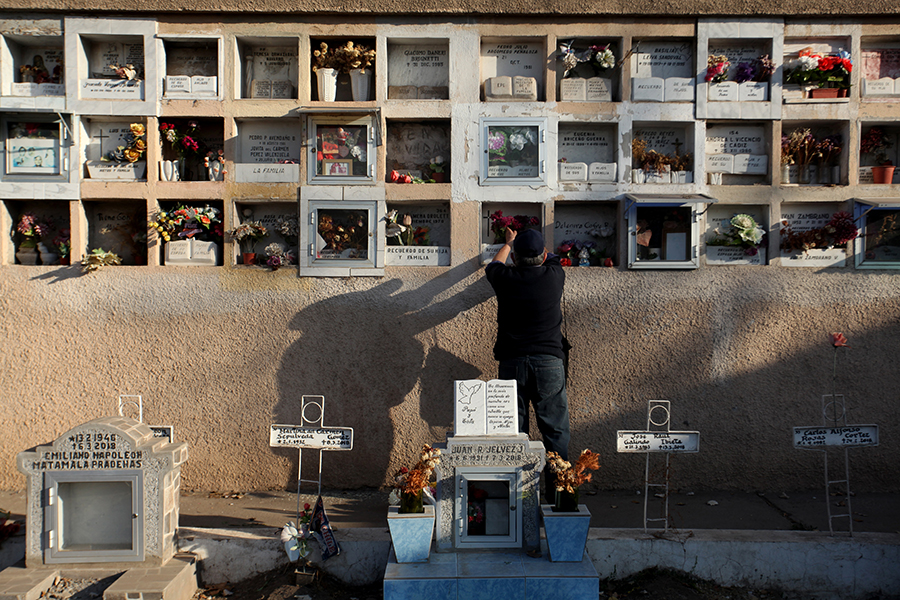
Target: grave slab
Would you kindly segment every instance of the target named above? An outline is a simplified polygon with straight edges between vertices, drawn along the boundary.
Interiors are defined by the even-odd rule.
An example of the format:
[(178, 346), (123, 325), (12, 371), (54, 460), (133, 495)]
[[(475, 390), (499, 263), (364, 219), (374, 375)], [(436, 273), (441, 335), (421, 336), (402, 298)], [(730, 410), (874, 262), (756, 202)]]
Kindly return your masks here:
[(130, 569), (110, 586), (103, 594), (103, 600), (190, 600), (198, 589), (196, 561), (192, 557), (188, 558), (174, 557), (166, 564), (157, 568), (140, 568)]

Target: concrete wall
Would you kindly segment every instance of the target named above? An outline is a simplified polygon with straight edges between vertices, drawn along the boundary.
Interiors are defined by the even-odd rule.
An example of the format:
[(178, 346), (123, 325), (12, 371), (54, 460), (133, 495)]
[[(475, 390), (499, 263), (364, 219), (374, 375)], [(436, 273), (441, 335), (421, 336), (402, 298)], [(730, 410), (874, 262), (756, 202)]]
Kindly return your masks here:
[[(181, 470), (185, 489), (267, 489), (295, 485), (297, 452), (268, 448), (267, 427), (272, 423), (298, 423), (301, 394), (326, 396), (325, 424), (355, 428), (355, 450), (325, 455), (325, 484), (339, 487), (381, 486), (398, 467), (410, 464), (422, 443), (442, 441), (452, 424), (451, 380), (494, 377), (494, 303), (479, 262), (480, 202), (526, 201), (546, 203), (545, 223), (552, 222), (552, 201), (620, 200), (630, 188), (624, 183), (599, 194), (522, 186), (486, 189), (477, 185), (474, 141), (477, 117), (524, 114), (505, 104), (486, 106), (478, 101), (477, 36), (532, 35), (547, 28), (551, 50), (557, 36), (591, 34), (591, 26), (560, 20), (511, 20), (503, 23), (405, 24), (355, 23), (354, 35), (451, 36), (451, 52), (459, 52), (450, 75), (458, 95), (438, 110), (390, 105), (386, 118), (452, 118), (454, 185), (444, 199), (452, 204), (452, 266), (448, 268), (386, 268), (382, 278), (298, 278), (296, 270), (241, 269), (228, 258), (224, 267), (187, 269), (158, 266), (159, 241), (152, 238), (150, 266), (108, 268), (86, 277), (75, 268), (13, 266), (11, 242), (0, 243), (0, 340), (0, 489), (21, 488), (25, 479), (15, 471), (15, 453), (51, 440), (77, 424), (115, 412), (119, 394), (142, 394), (147, 424), (174, 425), (176, 441), (188, 441), (191, 457)], [(900, 275), (888, 270), (782, 268), (776, 259), (765, 267), (711, 267), (675, 272), (626, 270), (622, 258), (616, 268), (567, 269), (564, 330), (573, 345), (569, 390), (574, 452), (588, 447), (601, 453), (600, 488), (632, 488), (643, 480), (643, 458), (615, 453), (615, 431), (643, 428), (648, 399), (673, 401), (673, 428), (701, 431), (701, 453), (673, 459), (675, 487), (747, 490), (803, 489), (821, 486), (821, 455), (791, 448), (791, 426), (821, 424), (820, 397), (835, 390), (848, 397), (852, 422), (881, 424), (881, 447), (851, 451), (855, 490), (900, 491), (900, 444), (890, 430), (900, 419), (896, 358), (900, 353)], [(225, 66), (233, 65), (233, 35), (301, 35), (303, 49), (310, 35), (349, 35), (337, 19), (308, 26), (269, 23), (271, 14), (248, 24), (233, 16), (225, 25), (167, 19), (158, 27), (168, 33), (203, 31), (225, 35)], [(851, 185), (793, 193), (775, 185), (720, 187), (720, 202), (769, 206), (770, 256), (776, 256), (780, 202), (847, 202), (861, 193)], [(234, 117), (282, 116), (301, 102), (239, 108), (227, 96), (223, 102), (171, 103), (159, 113), (165, 116), (224, 115), (226, 138), (233, 133)], [(163, 195), (154, 176), (136, 189), (83, 181), (83, 198), (107, 199), (130, 194), (152, 211), (158, 198), (200, 200), (210, 193), (206, 184), (185, 184), (183, 195)], [(261, 198), (297, 201), (297, 186), (224, 183), (212, 196), (224, 201), (228, 216), (234, 200)], [(604, 28), (633, 35), (695, 36), (693, 21), (632, 24), (623, 20)], [(632, 121), (630, 109), (604, 102), (601, 114), (575, 116), (586, 122)], [(832, 385), (833, 350), (827, 336), (835, 330), (847, 335), (853, 348), (838, 352), (836, 383)], [(388, 191), (388, 200), (415, 199), (424, 185)], [(850, 109), (818, 112), (822, 119), (857, 119), (855, 102)], [(554, 113), (555, 102), (526, 106), (525, 117)], [(624, 256), (628, 236), (622, 219), (617, 225), (619, 256)], [(876, 112), (879, 120), (896, 119), (887, 103)], [(75, 220), (72, 234), (85, 240), (84, 224)], [(149, 160), (160, 158), (151, 133)], [(553, 98), (554, 74), (548, 69), (546, 84)], [(301, 68), (301, 97), (310, 83)], [(78, 200), (71, 200), (71, 214), (79, 215)], [(875, 4), (884, 15), (897, 9)], [(700, 181), (690, 190), (709, 192)], [(776, 120), (771, 140), (781, 138)], [(489, 7), (466, 5), (476, 14)], [(691, 2), (697, 15), (708, 9)], [(404, 8), (378, 4), (386, 12)], [(566, 12), (565, 4), (545, 9)], [(845, 166), (853, 174), (856, 157)]]

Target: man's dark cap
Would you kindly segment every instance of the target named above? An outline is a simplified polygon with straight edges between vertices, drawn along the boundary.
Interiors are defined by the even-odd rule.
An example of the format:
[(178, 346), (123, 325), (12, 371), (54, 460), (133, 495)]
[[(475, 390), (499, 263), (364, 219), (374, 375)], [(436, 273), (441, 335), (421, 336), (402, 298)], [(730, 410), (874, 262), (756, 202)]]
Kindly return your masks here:
[(541, 256), (545, 249), (543, 237), (539, 231), (532, 229), (527, 229), (517, 234), (513, 242), (513, 250), (517, 256), (528, 258)]

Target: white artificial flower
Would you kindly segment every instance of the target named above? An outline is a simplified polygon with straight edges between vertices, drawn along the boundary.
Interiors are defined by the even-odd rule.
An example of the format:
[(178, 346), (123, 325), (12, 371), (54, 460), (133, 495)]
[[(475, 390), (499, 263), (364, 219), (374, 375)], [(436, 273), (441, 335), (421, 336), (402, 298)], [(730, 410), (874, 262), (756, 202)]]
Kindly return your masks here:
[(389, 505), (399, 505), (401, 498), (400, 489), (394, 488), (391, 492), (389, 496)]
[(604, 51), (597, 53), (597, 59), (601, 67), (602, 68), (607, 69), (612, 68), (615, 64), (615, 58), (613, 52), (609, 49), (604, 50)]
[(508, 141), (510, 147), (514, 150), (521, 151), (524, 147), (526, 140), (525, 136), (521, 134), (511, 134)]
[(739, 214), (732, 217), (731, 224), (735, 227), (739, 229), (751, 229), (757, 225), (754, 219), (750, 216), (746, 214)]

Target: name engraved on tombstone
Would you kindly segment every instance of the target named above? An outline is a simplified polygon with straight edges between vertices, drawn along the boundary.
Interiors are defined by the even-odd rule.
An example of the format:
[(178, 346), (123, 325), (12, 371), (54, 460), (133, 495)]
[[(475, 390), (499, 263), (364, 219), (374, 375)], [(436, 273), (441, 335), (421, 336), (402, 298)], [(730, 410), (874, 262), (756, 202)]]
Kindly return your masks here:
[(569, 78), (560, 80), (560, 101), (587, 101), (587, 83), (585, 79), (579, 78)]
[(638, 51), (634, 53), (633, 61), (635, 77), (692, 77), (692, 45), (688, 42), (674, 41), (642, 41)]
[[(432, 97), (447, 99), (449, 81), (449, 47), (444, 44), (418, 44), (410, 45), (402, 44), (394, 45), (389, 45), (388, 62), (389, 86), (394, 87), (414, 86), (421, 88), (434, 88), (437, 95)], [(420, 88), (418, 98), (425, 98)]]
[(590, 102), (608, 102), (612, 101), (612, 83), (610, 79), (597, 77), (586, 79), (587, 86), (586, 91), (586, 100)]

